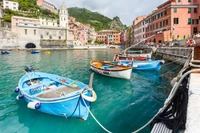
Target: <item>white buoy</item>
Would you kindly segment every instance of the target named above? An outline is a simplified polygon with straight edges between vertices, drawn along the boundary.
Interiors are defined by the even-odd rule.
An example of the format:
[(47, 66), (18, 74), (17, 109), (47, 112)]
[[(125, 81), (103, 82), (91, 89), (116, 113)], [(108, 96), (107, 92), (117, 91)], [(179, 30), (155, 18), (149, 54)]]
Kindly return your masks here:
[(29, 102), (27, 106), (28, 108), (33, 109), (39, 109), (40, 107), (40, 102), (38, 101), (32, 101), (34, 102)]

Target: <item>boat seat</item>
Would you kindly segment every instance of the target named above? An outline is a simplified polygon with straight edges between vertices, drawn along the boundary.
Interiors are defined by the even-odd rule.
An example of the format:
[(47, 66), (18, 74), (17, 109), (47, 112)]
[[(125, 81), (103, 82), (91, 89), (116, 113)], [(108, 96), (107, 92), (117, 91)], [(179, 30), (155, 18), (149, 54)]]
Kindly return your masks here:
[(166, 125), (160, 122), (161, 123), (156, 123), (153, 127), (151, 131), (151, 133), (172, 133), (172, 130), (167, 128)]
[(53, 89), (50, 90), (52, 91), (48, 91), (38, 95), (37, 97), (42, 98), (58, 98), (66, 95), (72, 92), (77, 91), (82, 89), (78, 87), (73, 88), (66, 86), (64, 87)]

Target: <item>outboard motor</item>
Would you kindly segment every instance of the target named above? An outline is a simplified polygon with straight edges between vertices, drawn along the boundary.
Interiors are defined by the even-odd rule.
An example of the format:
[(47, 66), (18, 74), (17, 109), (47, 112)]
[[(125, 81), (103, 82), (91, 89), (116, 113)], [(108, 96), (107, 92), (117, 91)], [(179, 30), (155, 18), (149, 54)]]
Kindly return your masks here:
[(34, 71), (33, 67), (28, 65), (27, 67), (26, 65), (24, 70), (28, 73), (29, 72), (33, 72)]

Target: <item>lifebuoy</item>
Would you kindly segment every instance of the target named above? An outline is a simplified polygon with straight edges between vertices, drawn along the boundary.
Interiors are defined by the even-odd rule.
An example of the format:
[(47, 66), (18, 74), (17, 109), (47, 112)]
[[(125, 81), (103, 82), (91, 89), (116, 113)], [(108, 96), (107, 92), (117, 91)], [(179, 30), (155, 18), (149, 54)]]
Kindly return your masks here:
[(82, 91), (81, 96), (81, 97), (86, 100), (90, 102), (95, 102), (97, 98), (97, 96), (95, 92), (93, 92), (95, 91), (90, 89), (89, 91), (91, 91), (92, 95), (91, 97), (89, 96), (84, 95)]

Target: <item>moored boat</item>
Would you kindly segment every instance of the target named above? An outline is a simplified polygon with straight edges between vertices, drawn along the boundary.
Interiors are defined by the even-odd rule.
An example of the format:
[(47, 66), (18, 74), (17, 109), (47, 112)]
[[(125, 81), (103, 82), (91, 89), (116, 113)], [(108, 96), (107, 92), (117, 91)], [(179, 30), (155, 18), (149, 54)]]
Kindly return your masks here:
[[(161, 66), (162, 66), (163, 63), (164, 65), (164, 60), (150, 60), (146, 61), (134, 61), (133, 64), (133, 70), (156, 70), (156, 71), (160, 70)], [(122, 60), (120, 60), (120, 64), (126, 65), (131, 63), (129, 62), (131, 61)]]
[(19, 81), (18, 86), (14, 91), (20, 94), (16, 97), (17, 100), (22, 99), (23, 99), (28, 103), (27, 106), (28, 108), (40, 111), (44, 113), (50, 114), (53, 115), (62, 116), (68, 118), (74, 117), (79, 118), (85, 120), (87, 119), (89, 112), (90, 104), (95, 101), (97, 97), (96, 94), (92, 88), (93, 73), (91, 76), (90, 84), (89, 86), (79, 81), (76, 81), (69, 78), (63, 77), (53, 74), (46, 73), (40, 72), (34, 72), (32, 66), (28, 66), (24, 69), (27, 73), (21, 77)]
[(131, 60), (137, 61), (135, 60), (141, 61), (145, 61), (148, 59), (145, 57), (135, 57), (123, 55), (120, 55), (116, 54), (113, 59), (113, 61), (126, 60), (128, 60), (133, 61)]
[(51, 51), (46, 51), (43, 53), (47, 54), (51, 54)]
[(131, 63), (127, 66), (120, 65), (109, 62), (102, 61), (96, 60), (92, 60), (90, 63), (91, 67), (90, 68), (94, 71), (100, 74), (111, 77), (120, 78), (130, 80), (132, 72), (132, 63)]
[(6, 54), (10, 54), (12, 52), (8, 50), (6, 51), (1, 51), (1, 53), (2, 55)]
[(31, 54), (36, 54), (41, 52), (35, 50), (31, 50)]

